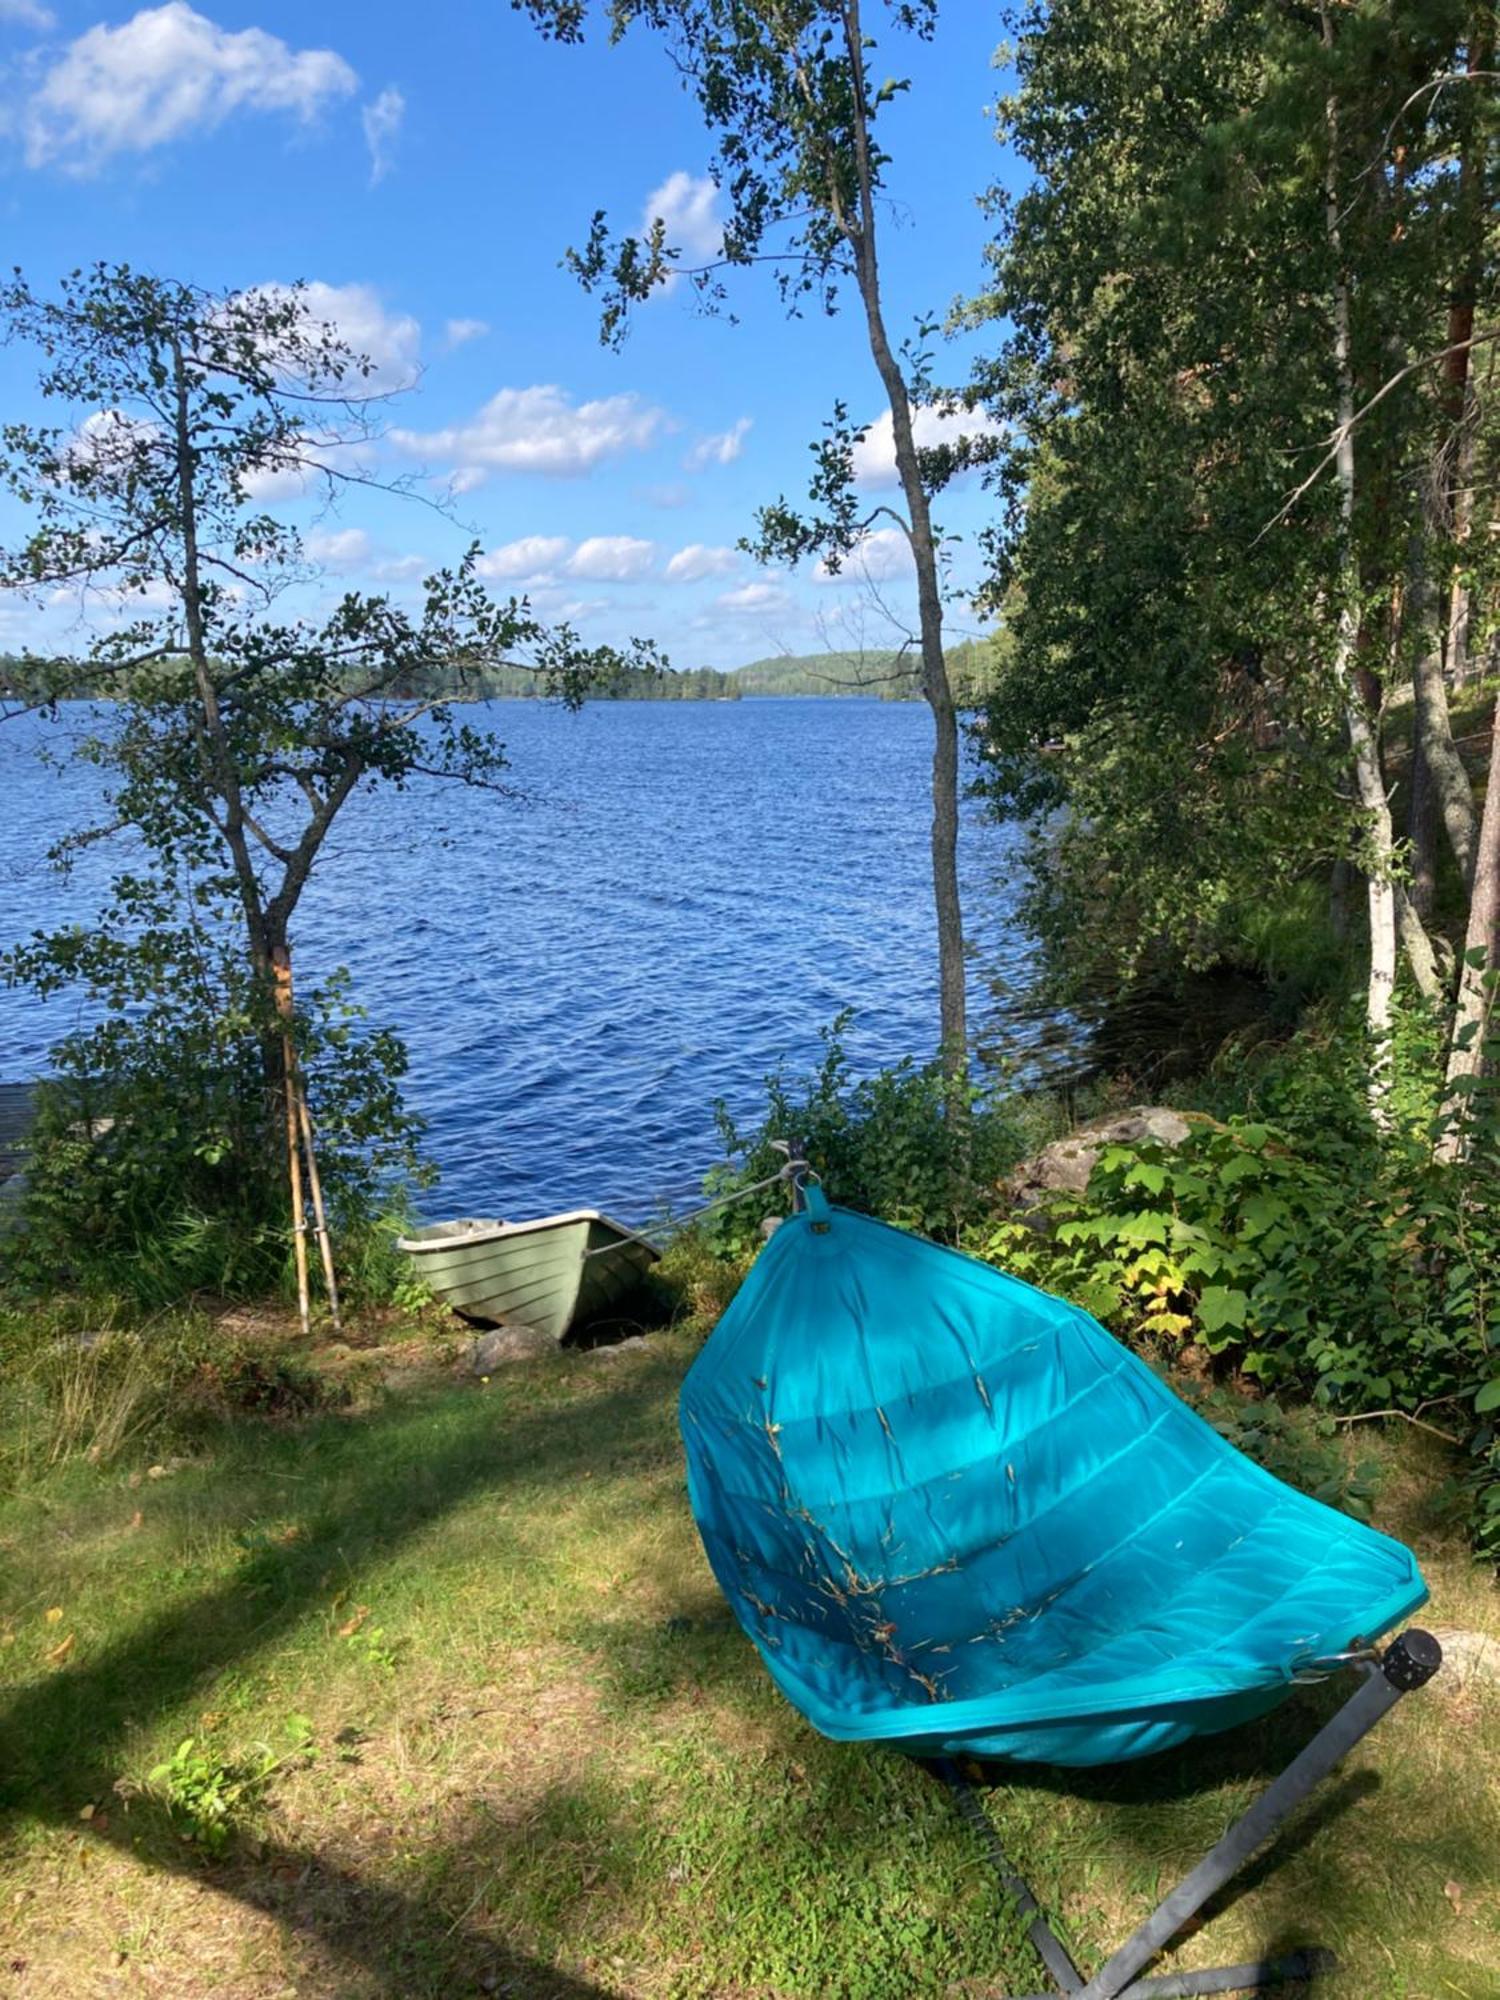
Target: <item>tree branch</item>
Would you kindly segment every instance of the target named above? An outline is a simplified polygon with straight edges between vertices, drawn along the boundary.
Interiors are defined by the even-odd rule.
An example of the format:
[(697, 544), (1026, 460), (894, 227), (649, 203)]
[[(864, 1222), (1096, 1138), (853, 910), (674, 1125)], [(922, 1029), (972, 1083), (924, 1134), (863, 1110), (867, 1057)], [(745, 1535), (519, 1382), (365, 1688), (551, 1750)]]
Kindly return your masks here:
[(1335, 462), (1340, 449), (1357, 424), (1373, 411), (1403, 380), (1452, 356), (1500, 338), (1500, 327), (1477, 333), (1409, 363), (1392, 375), (1370, 398), (1330, 435), (1325, 452), (1307, 478), (1298, 486), (1278, 512), (1261, 528), (1249, 546), (1253, 548), (1275, 527), (1281, 524), (1329, 466)]

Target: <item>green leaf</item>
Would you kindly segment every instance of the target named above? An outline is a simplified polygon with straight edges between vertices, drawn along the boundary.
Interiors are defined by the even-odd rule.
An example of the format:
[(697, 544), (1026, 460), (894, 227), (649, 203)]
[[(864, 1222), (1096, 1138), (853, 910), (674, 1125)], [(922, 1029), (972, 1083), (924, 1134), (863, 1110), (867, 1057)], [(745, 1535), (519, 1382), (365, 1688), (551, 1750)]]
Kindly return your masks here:
[(1126, 1216), (1119, 1221), (1115, 1233), (1121, 1242), (1165, 1244), (1167, 1237), (1167, 1219), (1159, 1214), (1148, 1210)]
[(1290, 1213), (1287, 1203), (1279, 1196), (1265, 1192), (1258, 1192), (1248, 1196), (1241, 1205), (1240, 1212), (1242, 1233), (1247, 1236), (1256, 1236), (1268, 1229), (1272, 1223), (1286, 1218)]
[(1244, 1329), (1249, 1305), (1248, 1295), (1244, 1291), (1216, 1285), (1206, 1287), (1198, 1299), (1197, 1318), (1206, 1332), (1215, 1333), (1227, 1326)]
[(1484, 1414), (1500, 1408), (1500, 1377), (1496, 1377), (1480, 1389), (1475, 1398), (1474, 1407), (1477, 1414)]

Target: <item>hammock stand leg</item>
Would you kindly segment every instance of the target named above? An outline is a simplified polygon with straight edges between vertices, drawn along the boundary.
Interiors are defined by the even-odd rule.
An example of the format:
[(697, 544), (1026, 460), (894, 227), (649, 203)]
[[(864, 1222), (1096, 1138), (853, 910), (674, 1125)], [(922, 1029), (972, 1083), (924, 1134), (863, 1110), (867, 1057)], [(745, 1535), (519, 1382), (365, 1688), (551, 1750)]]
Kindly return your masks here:
[(1006, 1860), (980, 1803), (950, 1761), (936, 1765), (937, 1773), (953, 1788), (965, 1818), (982, 1825), (990, 1856), (1023, 1915), (1030, 1918), (1027, 1933), (1061, 1994), (1080, 2000), (1191, 2000), (1191, 1996), (1253, 1992), (1282, 1983), (1309, 1979), (1334, 1967), (1331, 1954), (1310, 1949), (1282, 1959), (1154, 1977), (1139, 1976), (1198, 1910), (1226, 1884), (1346, 1755), (1406, 1694), (1426, 1684), (1441, 1665), (1441, 1648), (1432, 1636), (1415, 1627), (1393, 1641), (1353, 1695), (1157, 1909), (1086, 1983), (1024, 1884)]

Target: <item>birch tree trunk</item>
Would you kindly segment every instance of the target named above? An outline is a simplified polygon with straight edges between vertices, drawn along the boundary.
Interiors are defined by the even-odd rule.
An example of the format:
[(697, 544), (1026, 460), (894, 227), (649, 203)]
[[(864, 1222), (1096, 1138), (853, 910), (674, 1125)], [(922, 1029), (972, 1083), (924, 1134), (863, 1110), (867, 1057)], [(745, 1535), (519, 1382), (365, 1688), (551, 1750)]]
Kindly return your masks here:
[(1427, 578), (1422, 553), (1417, 552), (1408, 591), (1408, 603), (1414, 624), (1416, 648), (1413, 660), (1414, 719), (1413, 736), (1414, 757), (1419, 749), (1431, 784), (1433, 802), (1464, 882), (1468, 882), (1472, 872), (1477, 823), (1471, 784), (1454, 741), (1443, 665), (1442, 636), (1433, 590)]
[[(1352, 753), (1356, 793), (1365, 817), (1369, 956), (1366, 1015), (1371, 1044), (1368, 1100), (1373, 1120), (1382, 1128), (1387, 1125), (1390, 1078), (1389, 1029), (1396, 965), (1396, 899), (1392, 871), (1393, 829), (1372, 717), (1358, 685), (1356, 663), (1359, 629), (1359, 568), (1355, 545), (1355, 394), (1352, 368), (1350, 287), (1343, 256), (1337, 171), (1339, 124), (1336, 99), (1326, 99), (1325, 223), (1333, 273), (1334, 364), (1337, 389), (1337, 443), (1335, 459), (1341, 533), (1340, 602), (1332, 671), (1342, 705)], [(1322, 24), (1324, 44), (1332, 45), (1331, 23), (1324, 8)]]
[(1500, 704), (1498, 700), (1493, 720), (1486, 797), (1477, 846), (1463, 960), (1445, 1080), (1449, 1121), (1434, 1152), (1439, 1160), (1451, 1163), (1463, 1158), (1467, 1149), (1467, 1103), (1463, 1084), (1479, 1076), (1484, 1066), (1486, 1038), (1493, 1020), (1496, 975), (1500, 973)]
[(959, 759), (957, 714), (944, 654), (942, 605), (936, 546), (929, 503), (914, 436), (911, 397), (884, 323), (879, 274), (863, 38), (858, 0), (847, 0), (843, 13), (847, 57), (853, 82), (854, 133), (859, 205), (858, 227), (849, 232), (871, 352), (891, 409), (895, 461), (907, 510), (907, 532), (916, 574), (923, 692), (933, 718), (931, 861), (938, 940), (942, 1063), (947, 1076), (960, 1080), (967, 1075), (966, 965), (957, 858)]
[[(1472, 529), (1476, 416), (1471, 347), (1484, 253), (1486, 218), (1476, 135), (1477, 110), (1472, 87), (1459, 99), (1460, 149), (1457, 215), (1461, 258), (1448, 315), (1447, 408), (1454, 427), (1448, 509), (1455, 559), (1445, 622), (1445, 664), (1450, 683), (1460, 687), (1469, 677), (1468, 639), (1471, 605), (1463, 568), (1464, 548)], [(1492, 68), (1495, 44), (1495, 0), (1479, 0), (1472, 11), (1466, 66), (1472, 83)]]

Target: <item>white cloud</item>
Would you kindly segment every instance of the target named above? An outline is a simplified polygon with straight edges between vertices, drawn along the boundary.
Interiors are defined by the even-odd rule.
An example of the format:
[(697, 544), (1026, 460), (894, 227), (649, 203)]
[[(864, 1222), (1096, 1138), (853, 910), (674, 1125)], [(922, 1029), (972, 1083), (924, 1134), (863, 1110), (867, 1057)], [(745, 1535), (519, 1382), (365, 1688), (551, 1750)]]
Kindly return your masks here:
[(92, 172), (117, 153), (144, 153), (194, 132), (210, 132), (239, 110), (289, 114), (307, 124), (327, 102), (348, 96), (357, 86), (356, 74), (342, 57), (328, 49), (294, 51), (281, 39), (260, 29), (224, 30), (181, 0), (168, 0), (168, 4), (142, 10), (119, 27), (97, 24), (69, 44), (45, 72), (23, 115), (26, 161), (33, 168), (55, 163), (77, 173)]
[(624, 535), (588, 537), (577, 546), (566, 566), (569, 576), (594, 581), (630, 582), (639, 580), (651, 572), (657, 547), (653, 542)]
[[(1000, 427), (982, 412), (958, 410), (947, 412), (935, 405), (918, 406), (913, 417), (914, 440), (919, 447), (927, 448), (954, 442), (961, 437), (992, 437), (1000, 435)], [(893, 420), (888, 408), (870, 426), (852, 455), (856, 483), (868, 489), (892, 488), (899, 484), (894, 455)]]
[[(420, 373), (421, 326), (415, 316), (387, 311), (374, 287), (364, 283), (334, 285), (317, 280), (306, 284), (302, 292), (304, 317), (309, 327), (329, 326), (353, 355), (373, 363), (371, 375), (352, 377), (345, 386), (352, 394), (401, 390), (414, 385)], [(253, 295), (273, 299), (284, 297), (288, 288), (275, 282), (256, 287)]]
[(467, 466), (456, 471), (445, 483), (451, 495), (459, 497), (477, 489), (487, 481), (489, 474), (485, 468), (477, 466)]
[(741, 417), (729, 430), (721, 433), (704, 435), (690, 449), (683, 461), (685, 469), (694, 472), (703, 470), (712, 465), (729, 465), (741, 456), (745, 439), (752, 427), (753, 418)]
[(370, 573), (375, 580), (386, 582), (404, 582), (423, 578), (439, 566), (429, 558), (415, 554), (384, 558), (373, 566)]
[(144, 448), (163, 435), (161, 426), (153, 420), (135, 417), (118, 409), (94, 411), (80, 423), (64, 446), (62, 455), (71, 467), (96, 469), (99, 473), (123, 473)]
[(393, 167), (395, 148), (405, 114), (405, 98), (399, 89), (388, 86), (371, 102), (361, 108), (362, 126), (371, 161), (370, 186), (376, 186)]
[(732, 574), (739, 567), (740, 557), (734, 548), (726, 546), (711, 546), (695, 543), (678, 550), (667, 562), (665, 573), (668, 582), (690, 583), (707, 577)]
[(368, 440), (307, 432), (287, 438), (281, 451), (269, 451), (258, 468), (243, 475), (242, 483), (246, 499), (256, 506), (267, 506), (326, 492), (340, 474), (358, 474), (368, 471), (372, 463), (372, 448)]
[(448, 459), (457, 468), (455, 491), (470, 491), (492, 471), (534, 472), (563, 477), (580, 476), (605, 459), (649, 447), (669, 424), (665, 412), (629, 392), (576, 405), (557, 385), (538, 385), (522, 389), (502, 388), (470, 422), (427, 433), (394, 429), (391, 441), (411, 453)]
[(789, 595), (779, 586), (763, 580), (747, 583), (720, 595), (715, 601), (716, 609), (733, 614), (770, 613), (787, 609), (790, 603)]
[(481, 319), (468, 317), (460, 317), (447, 320), (445, 331), (445, 338), (448, 348), (454, 349), (486, 335), (490, 330), (489, 323)]
[(39, 32), (45, 32), (56, 26), (56, 17), (50, 9), (40, 4), (38, 0), (0, 0), (0, 23), (10, 23), (31, 28)]
[(529, 535), (482, 554), (476, 565), (479, 574), (489, 580), (530, 581), (546, 577), (554, 573), (572, 551), (573, 543), (565, 536)]
[(311, 457), (320, 450), (315, 439), (308, 438), (289, 439), (287, 452), (269, 454), (258, 467), (243, 476), (242, 483), (246, 499), (254, 505), (265, 506), (302, 497), (312, 490), (318, 475), (301, 456), (304, 451)]
[(723, 245), (723, 223), (717, 212), (718, 190), (712, 179), (680, 170), (673, 173), (645, 199), (639, 233), (643, 241), (658, 217), (665, 223), (667, 247), (680, 249), (687, 264), (699, 263), (719, 255)]
[(314, 562), (331, 569), (346, 570), (358, 567), (367, 561), (371, 552), (370, 538), (366, 531), (358, 527), (336, 530), (315, 530), (307, 535), (304, 545), (307, 556)]
[(865, 532), (854, 549), (844, 557), (837, 574), (832, 573), (825, 562), (819, 562), (814, 573), (818, 581), (830, 583), (857, 583), (863, 580), (879, 582), (909, 575), (913, 568), (910, 544), (904, 532), (895, 526)]
[(625, 535), (587, 537), (577, 544), (565, 536), (529, 535), (484, 553), (476, 564), (480, 574), (488, 579), (546, 585), (561, 576), (596, 582), (636, 582), (653, 573), (657, 552), (654, 542)]
[(101, 585), (91, 582), (72, 583), (56, 586), (48, 593), (45, 602), (49, 609), (70, 609), (85, 615), (98, 611), (114, 622), (128, 622), (180, 607), (179, 595), (165, 579), (148, 578), (128, 585)]

